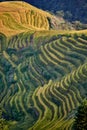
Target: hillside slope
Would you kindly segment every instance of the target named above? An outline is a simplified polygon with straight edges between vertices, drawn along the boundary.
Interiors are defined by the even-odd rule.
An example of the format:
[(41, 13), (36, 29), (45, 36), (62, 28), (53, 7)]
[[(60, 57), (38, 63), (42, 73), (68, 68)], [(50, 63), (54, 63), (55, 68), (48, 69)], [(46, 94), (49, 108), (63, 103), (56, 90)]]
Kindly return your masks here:
[(38, 9), (24, 2), (20, 2), (16, 1), (17, 2), (13, 1), (15, 2), (0, 2), (0, 32), (7, 33), (8, 35), (8, 33), (12, 34), (11, 33), (15, 34), (16, 32), (20, 33), (18, 32), (32, 30), (49, 30), (49, 23), (47, 17), (51, 17), (52, 16), (48, 13)]
[(73, 125), (74, 120), (77, 109), (80, 104), (84, 98), (87, 98), (87, 30), (83, 30), (79, 31), (73, 30), (73, 26), (62, 18), (54, 16), (46, 12), (36, 8), (24, 2), (13, 1), (15, 2), (9, 1), (11, 2), (0, 2), (0, 130), (61, 130), (74, 130)]
[(75, 34), (71, 33), (59, 34), (53, 34), (53, 36), (49, 34), (44, 34), (44, 32), (38, 32), (34, 34), (34, 38), (31, 43), (31, 34), (28, 32), (13, 36), (9, 39), (4, 35), (0, 34), (1, 41), (0, 64), (0, 111), (2, 111), (2, 116), (8, 123), (9, 130), (48, 130), (56, 129), (65, 130), (72, 130), (72, 127), (76, 110), (79, 105), (84, 98), (87, 97), (87, 87), (86, 89), (87, 83), (87, 32), (84, 31), (84, 34), (79, 33)]

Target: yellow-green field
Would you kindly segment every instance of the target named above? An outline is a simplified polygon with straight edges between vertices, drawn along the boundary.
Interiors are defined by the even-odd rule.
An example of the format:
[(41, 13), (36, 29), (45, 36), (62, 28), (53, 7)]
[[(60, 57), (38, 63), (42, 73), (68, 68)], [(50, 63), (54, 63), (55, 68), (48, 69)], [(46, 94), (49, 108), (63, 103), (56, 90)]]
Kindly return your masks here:
[(54, 17), (48, 13), (38, 9), (24, 2), (19, 2), (0, 2), (0, 124), (0, 130), (61, 130), (75, 130), (73, 127), (74, 118), (78, 107), (84, 98), (87, 98), (87, 38), (87, 30), (76, 31), (76, 30), (50, 30), (50, 26), (47, 17)]
[[(63, 31), (60, 29), (67, 30), (73, 30), (74, 28), (69, 29), (68, 25), (66, 24), (65, 23), (64, 19), (59, 17), (56, 17), (45, 11), (39, 9), (25, 2), (21, 1), (22, 2), (18, 1), (11, 1), (9, 2), (0, 2), (0, 32), (5, 34), (6, 36), (10, 36), (24, 32), (30, 31), (31, 33), (32, 29), (34, 31), (41, 31), (41, 35), (43, 32), (43, 31), (47, 31), (44, 33), (48, 34), (47, 33), (51, 34), (52, 33), (68, 33), (68, 31), (61, 32)], [(50, 19), (52, 23), (53, 22), (53, 26), (56, 23), (59, 27), (57, 29), (60, 31), (50, 31), (48, 30), (52, 29), (50, 24), (51, 24), (48, 19)], [(62, 25), (60, 24), (64, 24), (65, 28), (63, 29)], [(52, 21), (56, 21), (54, 22)], [(55, 26), (56, 28), (56, 24)], [(73, 31), (72, 32), (73, 34)]]
[(49, 30), (49, 25), (47, 17), (53, 17), (48, 13), (46, 12), (36, 8), (24, 2), (0, 2), (0, 32), (1, 32), (7, 35), (13, 35), (18, 33), (27, 31), (32, 30)]

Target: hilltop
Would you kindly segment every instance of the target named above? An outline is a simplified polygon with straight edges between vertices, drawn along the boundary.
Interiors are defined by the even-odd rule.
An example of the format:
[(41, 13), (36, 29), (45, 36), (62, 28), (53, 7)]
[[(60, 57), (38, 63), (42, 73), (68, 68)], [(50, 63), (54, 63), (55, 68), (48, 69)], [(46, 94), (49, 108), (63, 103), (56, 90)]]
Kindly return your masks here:
[(65, 18), (70, 21), (79, 21), (83, 23), (87, 23), (87, 0), (23, 0), (27, 2), (28, 2), (33, 5), (44, 10), (46, 10), (56, 13), (56, 11), (63, 11), (65, 14), (64, 18)]
[(49, 24), (47, 18), (47, 17), (51, 17), (52, 16), (48, 13), (44, 11), (38, 9), (32, 6), (31, 5), (24, 2), (12, 1), (8, 2), (0, 2), (0, 31), (5, 34), (10, 35), (8, 34), (13, 34), (22, 32), (32, 30), (49, 30)]
[(57, 30), (70, 30), (74, 29), (72, 25), (64, 20), (63, 18), (54, 16), (47, 12), (37, 8), (25, 2), (21, 1), (12, 1), (8, 2), (0, 2), (0, 32), (1, 32), (7, 35), (12, 35), (23, 32), (28, 31), (37, 30), (35, 31), (42, 30), (48, 30), (52, 29)]

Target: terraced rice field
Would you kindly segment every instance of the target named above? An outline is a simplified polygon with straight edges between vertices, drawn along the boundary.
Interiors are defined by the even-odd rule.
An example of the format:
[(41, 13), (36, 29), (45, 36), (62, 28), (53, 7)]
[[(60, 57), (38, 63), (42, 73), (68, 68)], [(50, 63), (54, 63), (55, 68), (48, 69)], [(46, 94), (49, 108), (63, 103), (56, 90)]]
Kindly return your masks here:
[[(66, 130), (70, 129), (72, 130), (72, 124), (74, 116), (74, 113), (77, 106), (81, 103), (82, 99), (80, 90), (79, 85), (80, 83), (80, 85), (84, 82), (86, 82), (87, 76), (87, 63), (81, 65), (78, 69), (73, 71), (73, 72), (68, 74), (67, 76), (63, 78), (59, 81), (57, 82), (53, 82), (51, 79), (48, 84), (47, 84), (42, 87), (38, 87), (35, 91), (32, 98), (35, 106), (40, 113), (39, 119), (38, 120), (35, 125), (30, 129), (32, 130), (39, 130), (37, 129), (45, 130), (43, 129), (48, 130), (57, 129)], [(42, 104), (43, 108), (42, 110), (41, 106)]]
[(49, 24), (48, 17), (50, 18), (52, 17), (51, 14), (50, 14), (46, 12), (36, 8), (22, 1), (22, 2), (15, 1), (13, 2), (0, 2), (0, 32), (1, 32), (7, 35), (7, 36), (10, 35), (19, 34), (19, 33), (31, 30), (49, 30)]
[[(9, 38), (5, 44), (8, 47), (4, 48), (1, 43), (0, 46), (0, 84), (0, 108), (4, 109), (3, 113), (4, 119), (9, 120), (16, 121), (16, 125), (11, 125), (9, 130), (21, 130), (19, 129), (28, 130), (73, 130), (73, 123), (77, 107), (78, 107), (81, 102), (87, 95), (86, 91), (87, 91), (86, 87), (87, 83), (87, 36), (78, 34), (76, 38), (75, 35), (66, 36), (68, 35), (58, 35), (55, 39), (46, 41), (41, 41), (38, 47), (35, 43), (33, 32), (30, 33), (22, 33), (13, 37)], [(33, 26), (39, 26), (38, 24)], [(3, 40), (0, 41), (3, 43)], [(33, 22), (32, 24), (34, 24), (34, 20)]]

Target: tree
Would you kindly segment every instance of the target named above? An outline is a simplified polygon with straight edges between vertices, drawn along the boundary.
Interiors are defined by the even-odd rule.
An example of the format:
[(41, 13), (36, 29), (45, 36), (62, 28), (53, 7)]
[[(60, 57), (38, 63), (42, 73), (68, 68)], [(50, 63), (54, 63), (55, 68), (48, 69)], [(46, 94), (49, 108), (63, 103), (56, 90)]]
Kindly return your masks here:
[(87, 128), (87, 100), (86, 98), (78, 108), (75, 119), (74, 125), (74, 129), (77, 130), (86, 130)]

